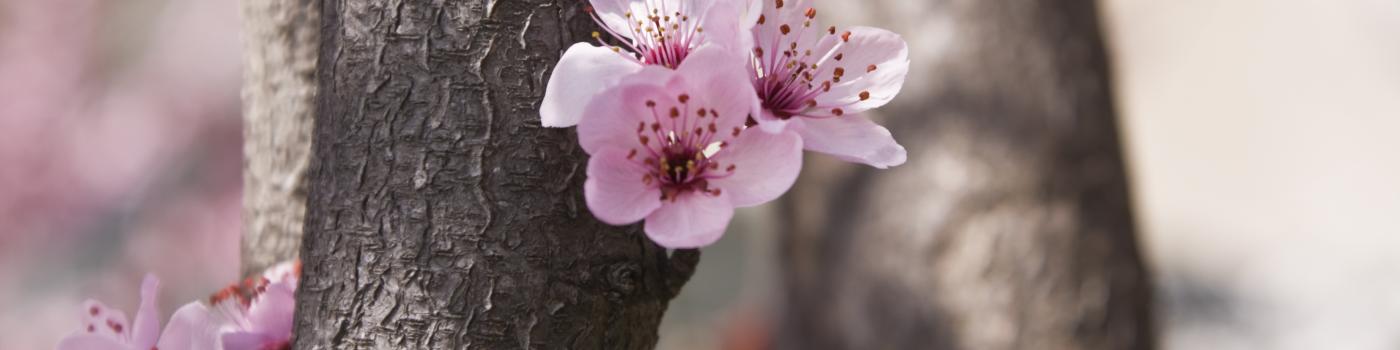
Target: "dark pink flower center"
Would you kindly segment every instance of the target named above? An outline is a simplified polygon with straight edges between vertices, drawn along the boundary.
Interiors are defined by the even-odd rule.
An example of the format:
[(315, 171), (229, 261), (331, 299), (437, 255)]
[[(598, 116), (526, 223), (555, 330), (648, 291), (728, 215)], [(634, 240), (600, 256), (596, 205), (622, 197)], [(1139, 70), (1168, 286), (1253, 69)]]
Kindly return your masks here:
[[(815, 117), (830, 115), (838, 117), (844, 115), (847, 106), (870, 99), (870, 91), (861, 91), (847, 99), (840, 99), (847, 103), (823, 104), (818, 102), (818, 97), (831, 92), (833, 84), (839, 84), (849, 71), (843, 66), (845, 44), (849, 42), (851, 35), (850, 31), (838, 33), (834, 25), (823, 31), (812, 31), (812, 24), (817, 11), (808, 7), (803, 14), (802, 23), (769, 23), (764, 15), (759, 17), (756, 26), (776, 26), (776, 37), (756, 38), (756, 45), (753, 51), (752, 73), (754, 85), (761, 99), (764, 108), (780, 119), (787, 119), (794, 116)], [(879, 68), (873, 64), (851, 74), (862, 74), (874, 72)], [(775, 3), (778, 11), (797, 11), (792, 7), (785, 8), (782, 0)], [(822, 35), (817, 39), (804, 43), (803, 38), (809, 35)], [(808, 43), (817, 47), (807, 47)]]
[[(595, 21), (612, 37), (637, 54), (636, 59), (643, 64), (663, 66), (674, 69), (680, 65), (693, 49), (701, 43), (700, 39), (704, 30), (698, 18), (692, 18), (688, 13), (693, 9), (684, 8), (689, 2), (681, 1), (679, 5), (683, 8), (669, 9), (663, 1), (644, 0), (641, 14), (629, 11), (624, 14), (627, 27), (627, 35), (622, 35), (609, 26), (590, 10)], [(594, 31), (593, 36), (602, 46), (612, 46), (603, 42), (600, 33)], [(621, 47), (613, 46), (614, 50), (619, 52)]]
[(733, 164), (723, 165), (712, 156), (728, 147), (727, 138), (738, 136), (744, 129), (739, 126), (727, 131), (729, 136), (722, 135), (716, 122), (720, 116), (717, 111), (700, 106), (692, 106), (689, 95), (682, 93), (672, 103), (649, 100), (644, 103), (650, 114), (650, 122), (640, 121), (636, 130), (639, 147), (629, 151), (628, 159), (639, 163), (647, 170), (641, 180), (646, 186), (658, 186), (662, 192), (662, 200), (675, 200), (678, 194), (694, 192), (717, 196), (721, 193), (721, 189), (709, 187), (709, 180), (727, 177), (733, 174), (737, 167)]

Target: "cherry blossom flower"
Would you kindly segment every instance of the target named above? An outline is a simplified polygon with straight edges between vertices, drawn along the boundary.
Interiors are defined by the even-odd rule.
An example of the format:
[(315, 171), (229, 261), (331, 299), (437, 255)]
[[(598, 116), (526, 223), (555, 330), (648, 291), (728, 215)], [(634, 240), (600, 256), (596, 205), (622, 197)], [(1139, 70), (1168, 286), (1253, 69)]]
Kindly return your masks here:
[(164, 331), (160, 332), (158, 309), (155, 301), (159, 282), (153, 275), (147, 275), (142, 283), (140, 305), (132, 323), (128, 323), (125, 313), (108, 307), (99, 301), (89, 300), (83, 304), (82, 328), (61, 340), (56, 348), (62, 350), (106, 350), (190, 349), (195, 350), (214, 349), (207, 335), (208, 310), (198, 302), (187, 304), (176, 311)]
[(791, 129), (802, 135), (806, 149), (833, 155), (844, 160), (884, 168), (900, 165), (906, 161), (906, 150), (894, 140), (889, 131), (858, 113), (888, 104), (901, 89), (909, 67), (907, 43), (898, 35), (882, 29), (866, 27), (854, 27), (843, 30), (833, 27), (819, 27), (816, 22), (816, 10), (811, 6), (812, 0), (763, 0), (761, 13), (752, 29), (754, 45), (750, 70), (753, 84), (762, 101), (763, 111), (757, 120), (764, 130)]
[(750, 115), (757, 112), (756, 95), (742, 68), (744, 59), (728, 50), (712, 47), (695, 50), (677, 70), (652, 67), (639, 71), (597, 97), (585, 110), (586, 117), (577, 125), (581, 145), (590, 155), (584, 194), (591, 212), (602, 221), (619, 226), (645, 219), (645, 232), (656, 244), (671, 248), (688, 248), (709, 245), (721, 237), (736, 207), (754, 206), (774, 199), (791, 187), (801, 167), (802, 139), (795, 133), (783, 131), (769, 133), (745, 127)]
[[(712, 45), (737, 50), (750, 46), (748, 32), (758, 11), (756, 3), (745, 0), (591, 0), (590, 12), (606, 33), (593, 32), (593, 36), (600, 46), (584, 43), (576, 43), (563, 54), (548, 82), (541, 107), (541, 124), (550, 127), (567, 127), (577, 124), (590, 100), (601, 92), (614, 85), (623, 77), (641, 70), (645, 66), (658, 66), (676, 69), (698, 48)], [(620, 46), (609, 45), (604, 39), (605, 35), (619, 42)]]
[(295, 291), (299, 280), (300, 268), (299, 262), (286, 262), (268, 269), (260, 279), (245, 281), (244, 286), (252, 296), (245, 298), (237, 286), (232, 286), (210, 298), (210, 304), (213, 305), (211, 319), (213, 326), (223, 350), (271, 350), (290, 349), (295, 305)]

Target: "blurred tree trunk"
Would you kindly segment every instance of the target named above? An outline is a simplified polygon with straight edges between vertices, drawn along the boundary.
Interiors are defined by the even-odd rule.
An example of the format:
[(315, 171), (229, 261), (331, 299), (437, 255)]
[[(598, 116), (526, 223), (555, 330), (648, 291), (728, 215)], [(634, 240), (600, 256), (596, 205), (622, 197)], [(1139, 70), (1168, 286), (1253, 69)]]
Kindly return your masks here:
[(786, 202), (785, 221), (790, 224), (779, 245), (786, 291), (776, 343), (784, 349), (1149, 349), (1154, 347), (1149, 278), (1137, 246), (1110, 86), (1110, 71), (1092, 0), (1017, 1), (1009, 0), (921, 2), (875, 1), (861, 5), (881, 18), (863, 18), (907, 35), (916, 49), (908, 90), (879, 114), (910, 153), (908, 164), (886, 171), (846, 165), (824, 169), (819, 156)]
[(306, 199), (305, 176), (310, 159), (316, 62), (318, 45), (319, 4), (313, 0), (243, 0), (241, 4), (244, 39), (244, 83), (243, 88), (244, 154), (243, 227), (241, 254), (243, 276), (252, 275), (275, 263), (295, 258), (300, 248)]
[(296, 348), (417, 348), (432, 349), (491, 348), (647, 349), (655, 345), (659, 321), (669, 302), (692, 272), (699, 253), (692, 250), (671, 254), (647, 240), (636, 225), (620, 229), (595, 221), (582, 202), (585, 158), (571, 129), (546, 129), (539, 126), (538, 107), (548, 73), (566, 46), (586, 39), (594, 27), (579, 1), (540, 0), (414, 1), (366, 0), (328, 0), (323, 2), (318, 96), (305, 237), (301, 253), (305, 268), (298, 298)]

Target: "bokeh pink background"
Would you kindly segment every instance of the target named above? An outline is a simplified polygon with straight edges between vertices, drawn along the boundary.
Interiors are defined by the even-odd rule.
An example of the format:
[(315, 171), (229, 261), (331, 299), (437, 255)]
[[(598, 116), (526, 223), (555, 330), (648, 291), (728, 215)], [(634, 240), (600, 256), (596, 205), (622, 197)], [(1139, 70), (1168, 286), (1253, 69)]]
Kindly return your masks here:
[(164, 280), (160, 303), (167, 314), (181, 303), (200, 298), (236, 279), (241, 186), (240, 53), (237, 0), (152, 1), (148, 0), (0, 0), (0, 306), (0, 329), (10, 330), (0, 340), (0, 349), (51, 349), (59, 337), (76, 328), (79, 303), (91, 295), (116, 307), (134, 311), (141, 275), (152, 271)]

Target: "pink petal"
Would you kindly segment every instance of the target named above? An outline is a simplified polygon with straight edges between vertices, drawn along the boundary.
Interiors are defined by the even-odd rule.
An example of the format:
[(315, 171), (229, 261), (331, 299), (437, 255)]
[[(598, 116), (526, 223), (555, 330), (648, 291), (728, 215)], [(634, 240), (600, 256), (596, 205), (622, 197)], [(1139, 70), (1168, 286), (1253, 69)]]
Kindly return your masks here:
[(57, 344), (56, 349), (61, 350), (125, 350), (132, 349), (127, 345), (111, 337), (94, 334), (73, 334), (64, 338)]
[(597, 153), (590, 159), (587, 171), (588, 178), (585, 184), (585, 198), (591, 212), (601, 221), (615, 225), (629, 224), (642, 219), (661, 206), (659, 186), (646, 184), (643, 180), (646, 172), (637, 162), (626, 158), (630, 151), (616, 148), (606, 148)]
[(758, 115), (759, 117), (755, 119), (760, 129), (769, 133), (779, 133), (786, 129), (789, 120), (782, 119), (777, 117), (769, 109), (762, 109)]
[(549, 79), (540, 109), (542, 126), (551, 127), (568, 127), (577, 124), (582, 117), (585, 108), (591, 100), (601, 92), (617, 84), (621, 78), (642, 69), (639, 63), (607, 48), (597, 47), (587, 43), (577, 43), (570, 47), (563, 55)]
[(694, 248), (712, 244), (722, 236), (734, 212), (734, 208), (726, 193), (716, 196), (694, 192), (678, 195), (674, 201), (668, 201), (646, 218), (645, 231), (650, 238), (659, 245), (669, 248)]
[(159, 285), (159, 281), (153, 274), (147, 274), (143, 281), (141, 289), (141, 301), (134, 320), (131, 342), (137, 349), (148, 349), (156, 344), (160, 330), (158, 306), (156, 300)]
[[(842, 43), (839, 50), (845, 57), (840, 61), (826, 61), (823, 65), (834, 65), (843, 68), (844, 72), (839, 83), (833, 85), (830, 91), (817, 96), (817, 103), (821, 106), (840, 107), (845, 114), (856, 113), (883, 106), (895, 97), (901, 90), (909, 68), (908, 49), (907, 44), (898, 34), (882, 29), (866, 27), (855, 27), (848, 29), (851, 33), (850, 41)], [(839, 36), (829, 36), (816, 51), (820, 52), (840, 41)], [(818, 75), (817, 81), (831, 80), (835, 68)], [(831, 116), (830, 108), (822, 108), (815, 116)], [(862, 100), (861, 96), (863, 92), (868, 94), (866, 99)]]
[(652, 108), (645, 105), (646, 101), (668, 101), (674, 98), (665, 91), (664, 85), (674, 74), (670, 69), (654, 66), (648, 66), (618, 84), (616, 87), (608, 89), (593, 99), (585, 110), (587, 121), (579, 124), (577, 130), (580, 144), (584, 150), (590, 154), (596, 154), (600, 149), (609, 147), (625, 149), (640, 147), (636, 131), (638, 123), (653, 121)]
[(724, 168), (731, 164), (735, 166), (734, 172), (727, 177), (710, 181), (713, 187), (719, 188), (729, 195), (732, 204), (736, 207), (746, 207), (761, 204), (775, 199), (792, 187), (801, 169), (803, 142), (797, 134), (791, 131), (786, 131), (779, 134), (773, 134), (762, 132), (745, 132), (731, 141), (730, 147), (716, 154), (714, 159), (721, 163), (720, 167)]
[[(787, 24), (794, 31), (802, 27), (805, 19), (805, 11), (812, 6), (812, 0), (786, 0), (782, 8), (778, 8), (776, 2), (772, 0), (754, 0), (762, 3), (762, 15), (765, 20), (763, 24), (756, 25), (753, 29), (757, 45), (768, 47), (787, 47), (789, 41), (784, 42), (779, 45), (774, 45), (773, 39), (783, 37), (779, 29), (783, 24)], [(788, 40), (795, 35), (788, 35)]]
[(180, 308), (174, 313), (160, 337), (157, 348), (162, 349), (184, 349), (193, 350), (216, 349), (214, 330), (209, 325), (209, 311), (201, 302), (192, 302)]
[(265, 346), (277, 342), (264, 334), (255, 332), (234, 331), (225, 333), (220, 336), (220, 340), (223, 350), (263, 350)]
[(292, 330), (295, 301), (294, 291), (286, 284), (270, 284), (265, 291), (254, 299), (249, 309), (248, 320), (252, 326), (252, 330), (264, 333), (273, 336), (281, 336), (290, 337)]
[(881, 169), (903, 164), (906, 160), (906, 150), (895, 141), (887, 129), (860, 115), (846, 115), (841, 117), (824, 118), (820, 119), (806, 118), (794, 123), (794, 128), (802, 137), (806, 149), (818, 152), (830, 154), (846, 161), (862, 163)]
[[(700, 25), (704, 30), (704, 37), (705, 43), (743, 52), (753, 48), (751, 30), (758, 15), (758, 1), (736, 0), (690, 0), (695, 15), (703, 14)], [(702, 10), (694, 7), (709, 5), (708, 9)]]
[(89, 299), (82, 304), (82, 322), (80, 332), (105, 336), (126, 343), (130, 338), (130, 325), (124, 311), (113, 309), (98, 301)]
[(697, 99), (696, 104), (706, 105), (720, 113), (717, 125), (719, 130), (729, 130), (735, 127), (742, 127), (750, 115), (757, 116), (762, 112), (761, 102), (746, 71), (746, 56), (739, 56), (718, 46), (708, 45), (696, 49), (676, 71), (684, 85), (672, 88), (672, 94), (686, 93)]

